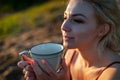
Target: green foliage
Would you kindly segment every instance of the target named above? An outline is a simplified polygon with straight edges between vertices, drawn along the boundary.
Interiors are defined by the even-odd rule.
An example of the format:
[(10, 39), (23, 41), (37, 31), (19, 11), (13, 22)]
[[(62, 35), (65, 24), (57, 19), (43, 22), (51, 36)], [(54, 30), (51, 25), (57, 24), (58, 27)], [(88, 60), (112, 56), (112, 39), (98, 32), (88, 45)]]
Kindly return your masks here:
[(19, 33), (25, 31), (38, 27), (42, 27), (46, 24), (51, 23), (49, 22), (53, 22), (59, 19), (59, 17), (61, 17), (65, 8), (65, 5), (63, 1), (57, 0), (53, 0), (55, 1), (51, 1), (44, 4), (35, 6), (23, 11), (16, 13), (15, 13), (11, 15), (7, 16), (0, 20), (0, 39), (2, 39), (10, 35), (14, 35), (21, 34)]
[(0, 12), (3, 12), (1, 13), (6, 12), (13, 12), (18, 11), (29, 8), (29, 7), (37, 4), (41, 4), (50, 0), (0, 0)]

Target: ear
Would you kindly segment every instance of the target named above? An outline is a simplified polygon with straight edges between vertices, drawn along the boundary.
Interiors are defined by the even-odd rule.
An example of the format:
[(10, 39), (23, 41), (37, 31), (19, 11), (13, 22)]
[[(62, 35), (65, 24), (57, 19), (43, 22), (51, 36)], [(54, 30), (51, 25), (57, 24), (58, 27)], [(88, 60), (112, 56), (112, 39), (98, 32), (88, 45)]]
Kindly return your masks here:
[(107, 34), (110, 30), (110, 25), (106, 23), (104, 24), (103, 24), (100, 26), (98, 27), (100, 27), (99, 30), (98, 36), (103, 36)]

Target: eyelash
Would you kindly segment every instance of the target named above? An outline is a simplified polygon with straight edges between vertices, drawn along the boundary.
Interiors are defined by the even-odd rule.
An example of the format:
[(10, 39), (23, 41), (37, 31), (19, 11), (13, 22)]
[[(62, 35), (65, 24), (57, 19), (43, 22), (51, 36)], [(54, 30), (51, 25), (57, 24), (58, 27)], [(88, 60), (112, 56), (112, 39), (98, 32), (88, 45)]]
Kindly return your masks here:
[(84, 21), (82, 20), (73, 19), (75, 20), (72, 20), (78, 23), (84, 23)]
[[(72, 19), (74, 22), (79, 23), (84, 23), (84, 21), (79, 19), (80, 20), (76, 19)], [(68, 19), (66, 18), (68, 17), (64, 17), (64, 20)]]

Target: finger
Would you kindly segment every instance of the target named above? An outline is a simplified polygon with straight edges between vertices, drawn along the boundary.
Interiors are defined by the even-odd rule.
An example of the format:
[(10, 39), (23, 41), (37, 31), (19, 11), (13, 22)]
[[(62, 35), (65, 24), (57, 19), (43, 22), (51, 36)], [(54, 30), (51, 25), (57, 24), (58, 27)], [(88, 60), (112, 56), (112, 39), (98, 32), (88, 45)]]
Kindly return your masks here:
[(18, 67), (23, 68), (28, 65), (28, 62), (26, 61), (20, 61), (17, 63)]
[(58, 68), (57, 72), (57, 76), (60, 78), (64, 77), (66, 74), (67, 76), (67, 74), (69, 70), (68, 65), (67, 67), (65, 59), (62, 59), (62, 65), (61, 63), (60, 68)]
[(27, 71), (34, 74), (34, 72), (30, 65), (27, 65), (23, 70), (23, 74), (26, 74)]
[(66, 62), (64, 58), (62, 61), (61, 67), (62, 65), (62, 67), (66, 72), (68, 69), (69, 64), (67, 67)]
[(45, 59), (42, 59), (41, 61), (44, 66), (45, 66), (46, 70), (49, 75), (49, 76), (57, 78), (56, 72), (52, 69)]
[(26, 71), (25, 76), (26, 77), (35, 77), (34, 72)]
[(30, 66), (32, 65), (27, 65), (25, 68), (25, 70), (32, 72), (34, 72), (32, 67)]
[(25, 67), (23, 70), (23, 74), (27, 73), (26, 72)]
[(33, 77), (27, 77), (26, 80), (37, 80)]
[(43, 72), (42, 71), (38, 65), (37, 62), (34, 61), (33, 60), (31, 65), (36, 76), (42, 76)]
[(32, 60), (34, 60), (30, 58), (23, 54), (20, 56), (22, 57), (24, 61), (27, 61), (30, 65)]
[(38, 64), (36, 63), (38, 62), (33, 61), (31, 65), (34, 71), (36, 77), (38, 80), (42, 79), (40, 80), (49, 80), (49, 76), (43, 72), (42, 71)]
[(60, 63), (58, 70), (57, 68), (57, 73), (66, 72), (68, 69), (66, 64), (65, 59), (62, 59), (61, 64)]
[(27, 77), (25, 74), (24, 76), (25, 80)]

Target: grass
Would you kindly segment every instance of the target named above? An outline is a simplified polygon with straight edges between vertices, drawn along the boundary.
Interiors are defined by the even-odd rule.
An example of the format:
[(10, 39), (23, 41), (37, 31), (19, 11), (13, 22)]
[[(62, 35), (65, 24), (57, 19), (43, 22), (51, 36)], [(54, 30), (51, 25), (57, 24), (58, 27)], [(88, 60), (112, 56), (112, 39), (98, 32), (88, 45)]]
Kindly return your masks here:
[(24, 31), (30, 30), (37, 27), (43, 27), (44, 25), (54, 21), (58, 18), (61, 17), (65, 8), (65, 5), (63, 1), (59, 0), (52, 0), (48, 2), (41, 5), (37, 5), (30, 8), (26, 10), (12, 14), (3, 18), (4, 19), (0, 19), (0, 39), (4, 39), (8, 36), (13, 36), (19, 34)]

